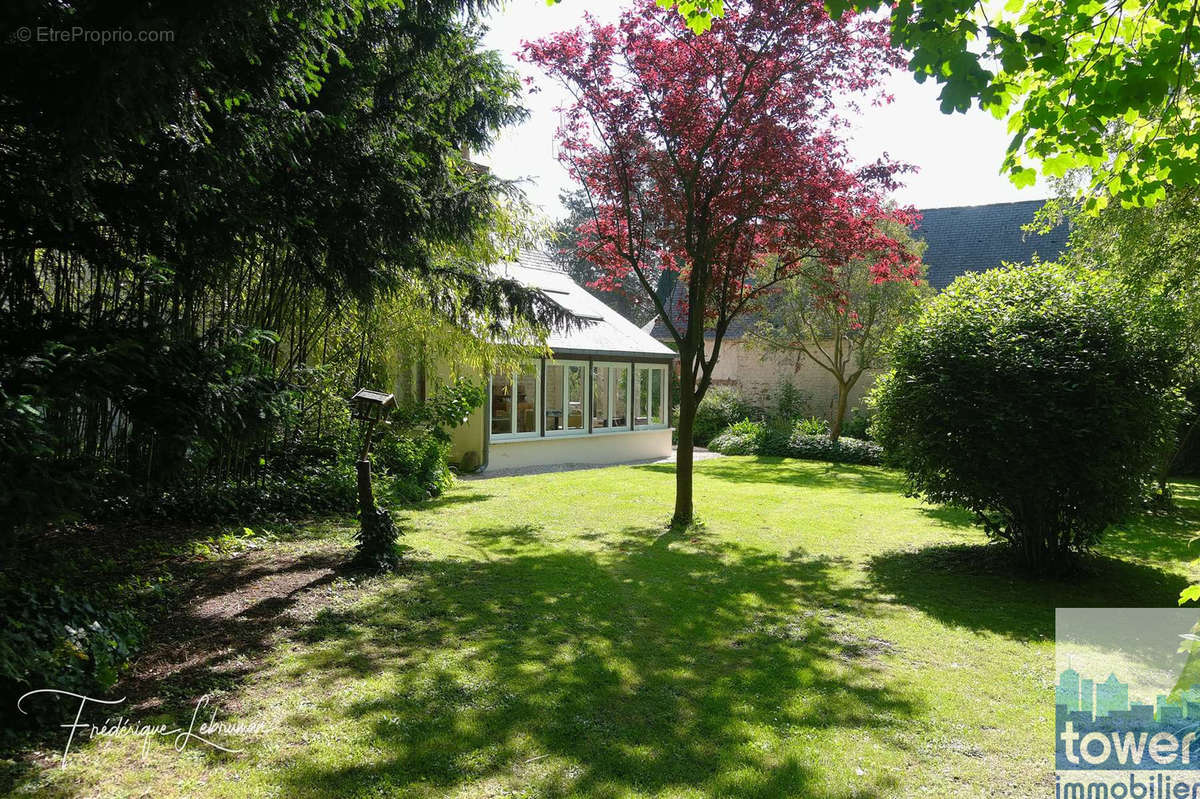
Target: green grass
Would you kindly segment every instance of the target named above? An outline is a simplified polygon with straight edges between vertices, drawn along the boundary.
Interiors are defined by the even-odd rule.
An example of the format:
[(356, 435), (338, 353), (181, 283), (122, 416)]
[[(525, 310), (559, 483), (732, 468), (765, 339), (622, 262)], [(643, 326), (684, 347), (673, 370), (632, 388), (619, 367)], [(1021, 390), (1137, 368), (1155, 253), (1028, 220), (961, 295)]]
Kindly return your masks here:
[[(325, 609), (308, 625), (262, 637), (259, 665), (222, 682), (223, 720), (263, 723), (271, 731), (242, 739), (240, 756), (155, 743), (144, 755), (136, 742), (109, 740), (76, 747), (63, 770), (47, 767), (24, 771), (15, 791), (46, 796), (520, 797), (1027, 797), (1052, 794), (1054, 609), (1059, 606), (1170, 606), (1195, 573), (1189, 539), (1200, 532), (1200, 491), (1194, 483), (1176, 485), (1183, 511), (1174, 517), (1149, 517), (1115, 531), (1081, 576), (1066, 583), (1023, 579), (999, 564), (964, 514), (928, 507), (903, 496), (899, 479), (887, 470), (762, 458), (726, 458), (696, 464), (697, 512), (703, 524), (683, 534), (666, 531), (673, 492), (673, 466), (651, 465), (466, 482), (407, 518), (410, 563), (400, 576), (326, 585)], [(348, 547), (350, 527), (327, 524), (290, 547), (318, 546), (315, 532)], [(167, 718), (186, 717), (191, 699), (177, 686), (164, 703)]]

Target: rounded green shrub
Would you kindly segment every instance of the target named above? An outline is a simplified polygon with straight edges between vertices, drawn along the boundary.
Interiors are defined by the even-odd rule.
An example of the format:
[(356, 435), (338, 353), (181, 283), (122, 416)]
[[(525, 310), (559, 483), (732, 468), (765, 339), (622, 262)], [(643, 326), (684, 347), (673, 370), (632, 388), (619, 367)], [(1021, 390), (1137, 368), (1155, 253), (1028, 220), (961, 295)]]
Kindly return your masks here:
[(1133, 294), (1108, 274), (1049, 263), (965, 275), (928, 303), (919, 317), (899, 330), (892, 344), (892, 371), (877, 381), (870, 397), (876, 411), (871, 433), (893, 462), (905, 470), (911, 489), (932, 502), (958, 505), (974, 512), (989, 536), (1011, 545), (1022, 562), (1038, 570), (1059, 570), (1098, 541), (1106, 527), (1128, 515), (1137, 506), (1168, 441), (1183, 400), (1175, 384), (1181, 352), (1166, 311), (1149, 299)]

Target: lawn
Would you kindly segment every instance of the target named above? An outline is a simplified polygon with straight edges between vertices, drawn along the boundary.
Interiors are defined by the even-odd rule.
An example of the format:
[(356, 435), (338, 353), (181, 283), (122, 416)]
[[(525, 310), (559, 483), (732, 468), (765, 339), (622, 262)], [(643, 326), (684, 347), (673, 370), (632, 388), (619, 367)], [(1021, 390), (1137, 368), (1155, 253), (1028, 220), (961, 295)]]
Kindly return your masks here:
[(674, 481), (672, 465), (647, 465), (461, 482), (444, 497), (406, 515), (410, 553), (403, 574), (355, 580), (332, 569), (352, 540), (350, 523), (317, 522), (216, 559), (207, 580), (127, 680), (128, 716), (186, 725), (197, 697), (211, 691), (223, 722), (261, 725), (257, 732), (213, 736), (242, 753), (224, 754), (196, 742), (177, 752), (170, 739), (105, 738), (77, 743), (60, 769), (63, 735), (51, 736), (34, 762), (11, 767), (16, 793), (48, 796), (519, 797), (1027, 797), (1052, 795), (1054, 609), (1058, 606), (1169, 606), (1196, 572), (1188, 539), (1200, 532), (1200, 487), (1177, 484), (1182, 511), (1174, 517), (1149, 517), (1115, 531), (1079, 577), (1066, 583), (1020, 579), (993, 555), (962, 513), (931, 508), (904, 496), (899, 478), (886, 470), (773, 459), (725, 458), (696, 464), (698, 527), (684, 534), (666, 532)]

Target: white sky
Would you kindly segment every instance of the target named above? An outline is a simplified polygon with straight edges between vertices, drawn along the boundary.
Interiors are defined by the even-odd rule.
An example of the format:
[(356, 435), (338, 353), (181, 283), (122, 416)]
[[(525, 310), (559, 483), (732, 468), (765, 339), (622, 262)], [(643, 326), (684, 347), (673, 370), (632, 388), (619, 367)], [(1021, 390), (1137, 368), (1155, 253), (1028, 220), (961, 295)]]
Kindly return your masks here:
[[(907, 72), (892, 76), (887, 87), (896, 100), (886, 107), (866, 107), (852, 122), (850, 152), (859, 162), (871, 162), (885, 152), (896, 160), (917, 165), (919, 172), (905, 176), (905, 186), (894, 195), (898, 202), (925, 208), (1046, 198), (1049, 194), (1043, 183), (1019, 191), (998, 171), (1009, 139), (1005, 123), (976, 108), (966, 114), (942, 115), (937, 102), (938, 87), (931, 81), (919, 86)], [(535, 67), (520, 63), (513, 54), (524, 42), (578, 26), (586, 10), (603, 20), (615, 19), (624, 4), (610, 0), (566, 0), (548, 7), (545, 0), (508, 0), (504, 9), (494, 12), (485, 44), (501, 53), (524, 76), (532, 76), (537, 92), (526, 92), (525, 103), (531, 114), (524, 124), (506, 129), (491, 152), (475, 156), (503, 178), (526, 179), (523, 187), (530, 199), (552, 218), (563, 214), (558, 198), (559, 191), (572, 188), (574, 183), (555, 157), (554, 135), (559, 119), (554, 107), (565, 103), (565, 93)]]

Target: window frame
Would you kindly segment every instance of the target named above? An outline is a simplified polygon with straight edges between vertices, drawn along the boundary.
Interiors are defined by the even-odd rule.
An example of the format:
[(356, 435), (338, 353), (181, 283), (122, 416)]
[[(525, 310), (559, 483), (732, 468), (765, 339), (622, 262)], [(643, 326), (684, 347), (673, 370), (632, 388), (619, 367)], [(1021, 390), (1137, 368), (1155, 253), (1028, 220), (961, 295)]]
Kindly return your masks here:
[[(588, 360), (547, 358), (544, 362), (547, 369), (552, 366), (562, 366), (563, 428), (558, 430), (549, 430), (545, 423), (545, 413), (549, 410), (546, 400), (546, 391), (548, 387), (548, 380), (544, 382), (540, 395), (541, 405), (539, 418), (546, 438), (590, 435), (591, 375)], [(569, 429), (568, 424), (570, 416), (569, 379), (571, 367), (579, 367), (582, 373), (581, 396), (582, 426), (577, 429)]]
[[(631, 396), (630, 415), (633, 430), (645, 430), (666, 429), (670, 428), (669, 402), (670, 384), (667, 364), (648, 362), (634, 362)], [(640, 374), (644, 369), (648, 374), (646, 387), (649, 395), (647, 402), (647, 423), (638, 425), (636, 421), (640, 408)], [(659, 411), (662, 421), (658, 423), (652, 422), (653, 412), (650, 402), (653, 397), (653, 379), (651, 375), (655, 370), (661, 374)]]
[[(633, 371), (631, 362), (625, 361), (595, 361), (591, 364), (593, 368), (605, 368), (609, 370), (608, 379), (607, 416), (608, 426), (603, 428), (591, 428), (591, 435), (602, 435), (610, 433), (628, 432), (633, 429), (631, 425), (633, 416), (631, 412), (633, 385), (629, 376)], [(625, 408), (626, 424), (616, 427), (613, 423), (614, 404), (617, 394), (616, 381), (612, 372), (617, 369), (623, 370), (626, 375), (625, 398)], [(593, 380), (589, 373), (589, 384)], [(589, 390), (589, 401), (593, 395)]]
[(526, 373), (522, 368), (507, 373), (513, 389), (513, 410), (510, 420), (510, 433), (493, 433), (492, 415), (494, 390), (494, 379), (497, 373), (493, 372), (489, 377), (487, 420), (487, 429), (490, 441), (501, 441), (533, 439), (541, 436), (541, 417), (543, 400), (542, 391), (542, 369), (540, 360), (531, 362), (534, 379), (535, 415), (535, 425), (532, 431), (517, 432), (518, 416), (516, 405), (516, 389), (519, 378)]

